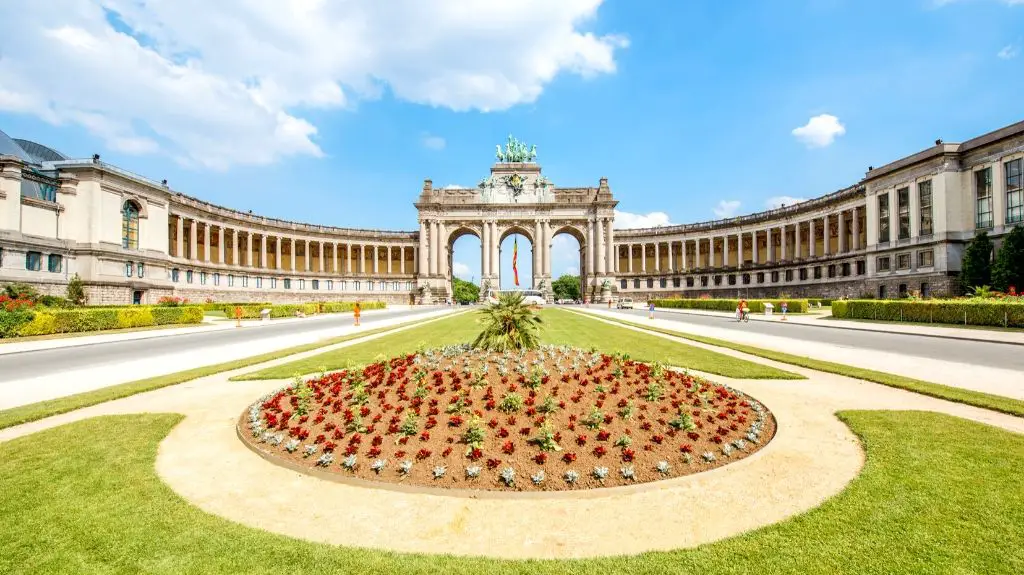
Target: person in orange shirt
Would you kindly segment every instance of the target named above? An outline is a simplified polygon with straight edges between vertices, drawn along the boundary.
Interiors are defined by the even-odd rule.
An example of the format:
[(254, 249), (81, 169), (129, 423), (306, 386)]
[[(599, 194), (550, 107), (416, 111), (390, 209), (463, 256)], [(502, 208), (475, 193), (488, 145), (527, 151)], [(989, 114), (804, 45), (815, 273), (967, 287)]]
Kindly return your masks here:
[(749, 309), (747, 303), (745, 299), (740, 299), (737, 309), (737, 319), (741, 320), (745, 319), (745, 314), (749, 313)]

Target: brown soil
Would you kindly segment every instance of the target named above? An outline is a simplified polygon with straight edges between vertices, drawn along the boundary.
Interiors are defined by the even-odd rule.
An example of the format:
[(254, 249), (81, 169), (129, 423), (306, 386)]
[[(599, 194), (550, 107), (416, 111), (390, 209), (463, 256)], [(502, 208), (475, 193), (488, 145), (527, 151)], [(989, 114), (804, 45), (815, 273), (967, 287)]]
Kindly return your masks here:
[[(675, 371), (615, 357), (566, 348), (545, 348), (520, 355), (451, 348), (391, 359), (357, 370), (334, 373), (282, 390), (255, 403), (241, 418), (242, 437), (258, 450), (306, 466), (366, 480), (462, 489), (531, 491), (585, 489), (652, 481), (708, 470), (751, 455), (773, 437), (776, 423), (767, 410), (741, 392)], [(511, 486), (499, 474), (508, 467), (516, 472)], [(470, 445), (472, 428), (483, 433), (475, 448)], [(608, 468), (603, 482), (593, 476), (596, 467)], [(567, 483), (565, 473), (571, 470), (580, 474), (576, 483)], [(466, 468), (480, 466), (479, 477), (467, 477)], [(342, 465), (349, 455), (356, 456), (353, 469)], [(378, 473), (371, 466), (376, 459), (387, 463)], [(399, 470), (402, 461), (413, 462), (408, 474)], [(530, 477), (542, 470), (545, 478), (537, 485)], [(622, 470), (632, 466), (635, 478), (624, 478)], [(445, 466), (444, 476), (435, 479), (434, 469)], [(665, 474), (656, 469), (659, 462), (669, 463)], [(542, 442), (546, 431), (551, 441)]]

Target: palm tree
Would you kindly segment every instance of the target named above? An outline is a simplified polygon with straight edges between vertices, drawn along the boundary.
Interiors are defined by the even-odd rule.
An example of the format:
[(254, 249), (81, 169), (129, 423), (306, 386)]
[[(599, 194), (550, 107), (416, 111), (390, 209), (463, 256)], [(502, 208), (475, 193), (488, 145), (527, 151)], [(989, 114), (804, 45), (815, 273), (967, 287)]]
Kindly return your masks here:
[(539, 325), (543, 320), (525, 304), (521, 293), (499, 294), (498, 302), (488, 306), (482, 311), (484, 328), (473, 342), (474, 347), (495, 351), (504, 351), (536, 348), (539, 343)]

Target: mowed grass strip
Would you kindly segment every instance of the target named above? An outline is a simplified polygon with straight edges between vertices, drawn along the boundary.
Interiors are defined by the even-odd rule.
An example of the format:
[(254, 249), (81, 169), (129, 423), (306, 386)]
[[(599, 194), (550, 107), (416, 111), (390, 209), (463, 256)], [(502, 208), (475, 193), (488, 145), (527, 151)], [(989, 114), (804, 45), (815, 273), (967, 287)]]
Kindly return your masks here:
[(1024, 401), (992, 394), (939, 384), (893, 374), (786, 353), (678, 331), (660, 328), (611, 317), (600, 316), (611, 321), (710, 345), (730, 349), (751, 355), (806, 368), (862, 380), (902, 389), (928, 396), (1000, 412), (1024, 418)]
[[(780, 523), (699, 548), (592, 560), (510, 561), (404, 554), (310, 543), (250, 528), (204, 512), (179, 497), (155, 474), (154, 463), (159, 443), (182, 417), (171, 414), (142, 414), (91, 418), (0, 444), (0, 524), (4, 525), (4, 537), (0, 538), (0, 573), (57, 573), (248, 574), (308, 573), (499, 574), (544, 575), (590, 573), (674, 574), (691, 573), (855, 574), (866, 573), (1024, 573), (1024, 515), (1019, 480), (1024, 474), (1024, 436), (963, 419), (935, 413), (894, 411), (840, 413), (866, 446), (866, 467), (847, 489), (814, 510)], [(492, 530), (496, 538), (502, 537), (500, 522), (475, 528)], [(622, 533), (621, 537), (643, 537), (644, 533)]]
[(721, 353), (671, 341), (661, 337), (618, 327), (583, 315), (551, 307), (540, 312), (543, 319), (542, 339), (545, 343), (568, 345), (585, 349), (595, 348), (607, 353), (628, 353), (632, 359), (648, 362), (655, 362), (738, 379), (805, 379), (804, 376), (749, 361), (728, 356)]
[(461, 343), (471, 342), (479, 332), (478, 313), (470, 312), (446, 318), (367, 342), (354, 345), (246, 374), (233, 377), (233, 381), (276, 379), (285, 379), (322, 371), (331, 371), (370, 363), (380, 356), (391, 357), (413, 352), (420, 348), (432, 348)]
[(350, 334), (318, 342), (288, 348), (263, 354), (150, 378), (124, 383), (77, 394), (16, 407), (0, 411), (0, 429), (34, 421), (110, 401), (212, 375), (223, 372), (242, 368), (304, 352), (376, 334), (399, 329), (426, 321), (421, 319)]

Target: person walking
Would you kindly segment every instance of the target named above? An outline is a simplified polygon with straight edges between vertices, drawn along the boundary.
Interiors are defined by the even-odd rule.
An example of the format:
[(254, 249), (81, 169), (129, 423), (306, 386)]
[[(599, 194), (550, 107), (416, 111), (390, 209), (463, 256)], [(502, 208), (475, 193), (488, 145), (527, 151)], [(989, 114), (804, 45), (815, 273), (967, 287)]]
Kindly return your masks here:
[(784, 301), (781, 304), (781, 321), (787, 321), (786, 315), (788, 311), (788, 303)]
[(655, 304), (653, 300), (649, 302), (649, 315), (648, 319), (653, 320), (654, 318)]

